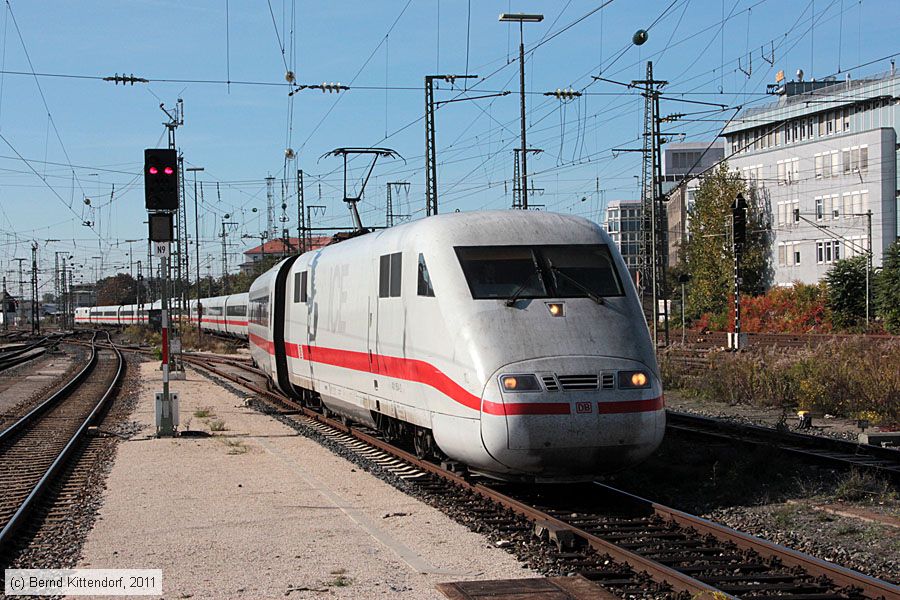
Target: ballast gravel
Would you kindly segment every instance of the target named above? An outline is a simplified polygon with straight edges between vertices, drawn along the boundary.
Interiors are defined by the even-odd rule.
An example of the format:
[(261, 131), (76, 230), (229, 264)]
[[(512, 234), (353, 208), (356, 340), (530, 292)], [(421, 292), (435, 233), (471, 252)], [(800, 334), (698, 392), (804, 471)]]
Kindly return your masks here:
[(142, 432), (120, 445), (95, 526), (84, 545), (80, 568), (162, 568), (165, 598), (378, 598), (444, 598), (433, 586), (443, 581), (532, 577), (537, 575), (490, 541), (337, 456), (283, 424), (246, 406), (246, 400), (188, 369), (186, 381), (172, 381), (171, 390), (180, 394), (181, 427), (192, 434), (169, 440), (154, 438), (154, 395), (161, 387), (158, 362), (141, 363), (141, 392), (133, 419), (145, 426)]

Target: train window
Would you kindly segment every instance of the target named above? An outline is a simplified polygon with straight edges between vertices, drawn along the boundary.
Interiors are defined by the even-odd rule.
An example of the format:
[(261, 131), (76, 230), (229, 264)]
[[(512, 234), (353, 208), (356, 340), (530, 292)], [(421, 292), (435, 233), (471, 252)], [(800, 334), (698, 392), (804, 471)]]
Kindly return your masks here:
[(379, 297), (383, 298), (392, 297), (399, 297), (401, 293), (402, 253), (397, 252), (389, 255), (383, 255), (380, 257), (379, 274)]
[(622, 296), (624, 291), (608, 245), (592, 245), (501, 246), (457, 247), (456, 251), (474, 299), (501, 298), (565, 298), (595, 296)]
[(399, 297), (401, 294), (402, 253), (395, 253), (391, 254), (390, 263), (390, 297)]
[(254, 298), (250, 298), (249, 311), (249, 319), (252, 323), (266, 327), (268, 327), (269, 321), (269, 297), (267, 294)]
[(389, 296), (389, 284), (390, 262), (390, 255), (382, 255), (380, 258), (379, 281), (379, 297), (384, 298)]
[(456, 251), (474, 299), (508, 298), (518, 293), (518, 297), (523, 298), (547, 297), (547, 291), (539, 271), (537, 259), (534, 253), (529, 247), (515, 246), (483, 246), (481, 247), (457, 247)]
[(554, 277), (554, 286), (558, 297), (585, 297), (587, 290), (598, 296), (619, 296), (624, 294), (608, 247), (604, 245), (594, 246), (562, 246), (542, 248), (541, 252)]
[(418, 269), (417, 292), (418, 296), (434, 297), (434, 292), (429, 274), (423, 254), (419, 253), (418, 258)]
[(228, 305), (226, 308), (226, 316), (246, 316), (246, 305)]
[(307, 289), (308, 271), (303, 271), (301, 272), (295, 273), (294, 280), (294, 303), (303, 303), (307, 302)]

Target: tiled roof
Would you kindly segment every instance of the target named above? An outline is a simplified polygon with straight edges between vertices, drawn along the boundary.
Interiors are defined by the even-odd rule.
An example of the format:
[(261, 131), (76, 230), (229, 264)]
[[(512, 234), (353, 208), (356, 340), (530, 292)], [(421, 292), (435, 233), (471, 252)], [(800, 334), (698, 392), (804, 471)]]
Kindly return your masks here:
[[(300, 240), (296, 237), (287, 238), (287, 246), (282, 238), (273, 239), (266, 242), (262, 245), (252, 248), (244, 252), (245, 255), (269, 254), (274, 255), (286, 255), (298, 252), (300, 247)], [(320, 248), (328, 244), (331, 240), (331, 236), (313, 236), (309, 238), (309, 245), (308, 250), (312, 250)]]

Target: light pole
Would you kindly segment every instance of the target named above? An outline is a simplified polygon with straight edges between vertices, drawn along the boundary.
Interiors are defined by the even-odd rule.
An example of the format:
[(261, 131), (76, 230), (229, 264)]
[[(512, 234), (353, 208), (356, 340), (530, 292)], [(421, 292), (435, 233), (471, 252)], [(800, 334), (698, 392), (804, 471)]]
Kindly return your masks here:
[(872, 232), (872, 211), (867, 209), (866, 213), (852, 213), (848, 216), (859, 217), (864, 215), (867, 219), (867, 243), (866, 254), (867, 258), (866, 273), (866, 323), (868, 328), (870, 321), (870, 274), (872, 269), (873, 261)]
[(198, 335), (201, 331), (201, 321), (202, 307), (200, 301), (201, 294), (200, 291), (200, 284), (199, 237), (198, 203), (197, 182), (197, 171), (204, 171), (204, 167), (188, 167), (186, 170), (194, 173), (194, 186), (195, 232), (195, 253), (196, 275), (197, 319), (197, 327)]
[(524, 40), (523, 23), (527, 22), (531, 23), (543, 21), (543, 15), (539, 14), (509, 13), (500, 13), (499, 22), (518, 22), (520, 26), (519, 60), (520, 64), (520, 108), (521, 130), (521, 178), (522, 200), (522, 210), (528, 210), (527, 168), (526, 119), (524, 55)]

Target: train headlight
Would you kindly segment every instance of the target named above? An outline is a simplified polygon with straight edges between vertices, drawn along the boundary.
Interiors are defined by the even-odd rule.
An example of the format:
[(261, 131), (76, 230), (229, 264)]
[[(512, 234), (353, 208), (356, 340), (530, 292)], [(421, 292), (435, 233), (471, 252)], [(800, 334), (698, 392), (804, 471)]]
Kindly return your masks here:
[(621, 389), (635, 389), (650, 388), (650, 379), (647, 373), (640, 371), (620, 371), (618, 374), (618, 387)]
[(501, 375), (500, 380), (501, 386), (504, 391), (511, 392), (532, 392), (541, 390), (540, 384), (534, 375), (517, 375)]
[(565, 316), (564, 303), (547, 303), (548, 309), (552, 317), (561, 317)]

